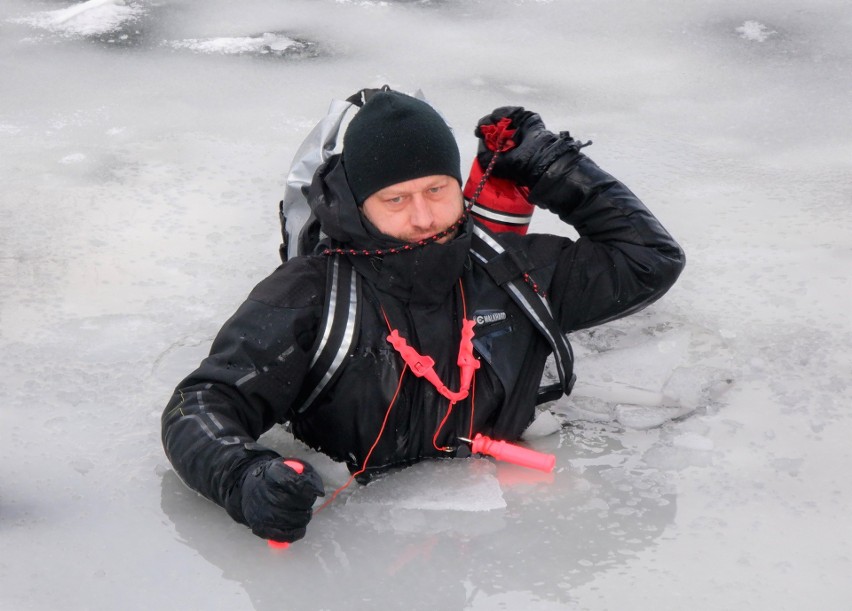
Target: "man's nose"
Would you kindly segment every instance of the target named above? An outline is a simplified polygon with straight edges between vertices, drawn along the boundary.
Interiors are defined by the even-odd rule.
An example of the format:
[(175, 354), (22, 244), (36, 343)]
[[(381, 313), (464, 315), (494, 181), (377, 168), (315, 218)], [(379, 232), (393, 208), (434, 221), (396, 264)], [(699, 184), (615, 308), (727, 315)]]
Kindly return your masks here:
[(434, 222), (434, 216), (431, 207), (422, 194), (415, 194), (412, 198), (410, 221), (413, 226), (420, 228), (431, 228)]

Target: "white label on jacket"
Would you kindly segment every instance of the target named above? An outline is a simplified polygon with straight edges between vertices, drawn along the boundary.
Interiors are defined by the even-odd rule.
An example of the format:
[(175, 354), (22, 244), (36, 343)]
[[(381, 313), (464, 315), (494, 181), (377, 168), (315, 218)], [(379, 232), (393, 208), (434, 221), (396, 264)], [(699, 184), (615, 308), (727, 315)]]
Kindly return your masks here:
[(474, 320), (477, 326), (482, 326), (497, 322), (499, 322), (507, 319), (507, 313), (503, 311), (489, 311), (481, 313), (474, 313)]

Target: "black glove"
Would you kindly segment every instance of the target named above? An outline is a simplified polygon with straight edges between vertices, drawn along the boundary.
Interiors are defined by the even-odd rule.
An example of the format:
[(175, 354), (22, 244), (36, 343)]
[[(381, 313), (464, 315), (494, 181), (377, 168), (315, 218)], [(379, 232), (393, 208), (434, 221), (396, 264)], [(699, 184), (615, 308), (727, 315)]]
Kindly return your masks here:
[(520, 186), (533, 187), (551, 164), (569, 150), (577, 151), (580, 147), (566, 131), (557, 135), (547, 130), (540, 116), (521, 107), (501, 107), (479, 120), (474, 134), (480, 139), (477, 158), (483, 169), (487, 168), (497, 150), (501, 151), (492, 170), (493, 176), (510, 180)]
[(306, 531), (306, 527), (312, 516), (312, 506), (318, 496), (324, 496), (324, 488), (321, 478), (311, 465), (300, 460), (275, 458), (250, 467), (243, 481), (241, 497), (242, 511), (247, 524), (256, 536), (281, 542), (291, 542), (304, 538)]

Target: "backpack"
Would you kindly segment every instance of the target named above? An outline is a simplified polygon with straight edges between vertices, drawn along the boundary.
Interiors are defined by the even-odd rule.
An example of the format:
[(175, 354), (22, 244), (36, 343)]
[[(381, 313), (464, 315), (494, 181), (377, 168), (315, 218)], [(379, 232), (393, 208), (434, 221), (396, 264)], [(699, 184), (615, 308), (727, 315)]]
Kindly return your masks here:
[[(536, 404), (555, 400), (570, 393), (576, 377), (573, 373), (573, 353), (565, 335), (554, 318), (548, 300), (532, 288), (523, 278), (532, 267), (523, 251), (506, 249), (495, 237), (494, 225), (479, 217), (473, 208), (472, 213), (476, 219), (471, 250), (472, 260), (484, 268), (491, 278), (508, 293), (550, 345), (559, 383), (540, 386)], [(375, 92), (390, 90), (386, 85), (379, 89), (363, 89), (344, 101), (333, 100), (326, 116), (318, 122), (297, 150), (287, 176), (284, 197), (278, 204), (282, 236), (279, 254), (283, 263), (295, 256), (311, 254), (324, 237), (318, 220), (313, 214), (307, 201), (307, 193), (315, 172), (333, 154), (344, 118), (353, 107), (360, 108)], [(302, 413), (310, 407), (341, 370), (343, 363), (357, 342), (361, 308), (361, 279), (345, 255), (331, 254), (326, 283), (326, 300), (316, 342), (313, 347), (310, 366), (295, 405), (295, 412)], [(414, 97), (426, 100), (419, 90)], [(474, 162), (473, 175), (479, 166)]]

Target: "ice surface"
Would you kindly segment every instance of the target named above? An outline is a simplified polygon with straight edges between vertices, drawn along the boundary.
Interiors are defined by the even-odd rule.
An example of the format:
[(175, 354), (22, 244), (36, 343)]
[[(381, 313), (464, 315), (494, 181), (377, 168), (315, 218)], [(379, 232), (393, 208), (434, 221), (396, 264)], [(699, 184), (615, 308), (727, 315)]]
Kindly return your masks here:
[[(852, 207), (851, 7), (841, 2), (741, 2), (709, 0), (661, 5), (620, 0), (388, 0), (106, 1), (6, 0), (0, 4), (0, 334), (0, 609), (394, 609), (846, 609), (852, 597), (850, 446)], [(549, 126), (595, 142), (586, 152), (640, 195), (687, 250), (688, 268), (669, 295), (636, 316), (573, 335), (579, 380), (573, 398), (553, 403), (528, 432), (526, 445), (558, 455), (555, 473), (543, 474), (481, 459), (430, 462), (345, 491), (312, 521), (307, 537), (284, 552), (272, 551), (218, 508), (181, 485), (159, 447), (159, 415), (172, 389), (203, 357), (216, 331), (252, 287), (277, 265), (277, 208), (289, 159), (331, 100), (384, 82), (407, 91), (422, 89), (453, 125), (467, 164), (475, 149), (472, 126), (496, 105), (520, 104), (538, 111)], [(330, 491), (346, 483), (346, 469), (298, 444), (284, 431), (271, 431), (263, 442), (314, 463)], [(532, 230), (574, 234), (540, 209)]]
[(470, 468), (485, 462), (474, 460), (443, 461), (436, 463), (418, 464), (391, 477), (385, 477), (371, 483), (363, 489), (370, 492), (356, 493), (348, 500), (349, 504), (369, 504), (388, 505), (394, 508), (478, 512), (504, 508), (506, 504), (496, 478), (486, 470)]
[(646, 311), (631, 318), (577, 334), (574, 341), (579, 379), (571, 398), (559, 400), (551, 409), (568, 421), (589, 420), (600, 422), (615, 422), (628, 428), (641, 429), (653, 428), (717, 404), (736, 377), (734, 369), (735, 358), (724, 332), (713, 332), (670, 317), (666, 321), (658, 320), (656, 312)]

